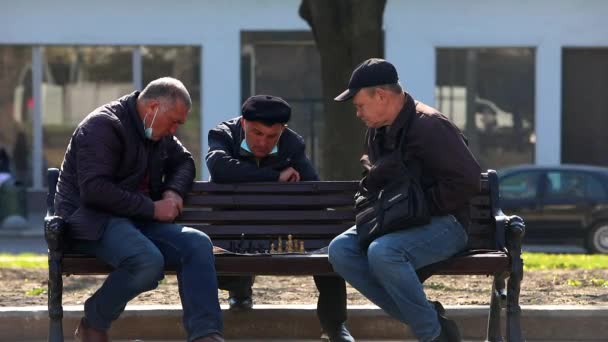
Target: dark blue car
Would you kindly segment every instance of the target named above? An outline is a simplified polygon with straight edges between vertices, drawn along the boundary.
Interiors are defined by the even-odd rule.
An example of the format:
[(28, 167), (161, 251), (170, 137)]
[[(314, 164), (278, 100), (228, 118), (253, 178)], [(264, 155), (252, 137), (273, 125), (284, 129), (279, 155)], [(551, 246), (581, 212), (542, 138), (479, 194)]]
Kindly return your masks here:
[(504, 212), (510, 215), (519, 215), (525, 219), (527, 229), (524, 243), (545, 244), (574, 244), (583, 246), (591, 253), (608, 253), (608, 168), (583, 165), (563, 165), (552, 167), (525, 165), (499, 171), (501, 206)]

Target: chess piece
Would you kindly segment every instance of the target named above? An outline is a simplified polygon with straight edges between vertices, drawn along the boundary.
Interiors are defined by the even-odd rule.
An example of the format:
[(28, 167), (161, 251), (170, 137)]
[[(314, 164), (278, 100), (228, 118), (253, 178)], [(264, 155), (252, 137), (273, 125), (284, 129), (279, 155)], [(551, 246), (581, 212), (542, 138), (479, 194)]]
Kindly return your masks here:
[(293, 245), (292, 235), (290, 233), (288, 236), (287, 244), (286, 248), (288, 253), (290, 253), (294, 252)]
[(275, 248), (275, 244), (273, 243), (271, 243), (270, 248), (271, 246), (270, 250), (270, 254), (273, 254), (277, 252)]
[(283, 246), (282, 239), (279, 235), (278, 240), (278, 244), (277, 253), (283, 253)]
[(244, 253), (245, 251), (245, 235), (246, 234), (242, 233), (240, 238), (238, 250), (238, 253)]
[(304, 241), (300, 240), (299, 243), (299, 251), (300, 253), (304, 253), (306, 252), (304, 246)]

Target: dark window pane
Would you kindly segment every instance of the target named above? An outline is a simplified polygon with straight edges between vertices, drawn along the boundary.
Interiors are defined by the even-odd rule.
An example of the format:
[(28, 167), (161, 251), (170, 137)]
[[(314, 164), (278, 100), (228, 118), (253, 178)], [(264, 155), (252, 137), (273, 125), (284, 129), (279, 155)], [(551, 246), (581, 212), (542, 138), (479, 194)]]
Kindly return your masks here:
[(605, 187), (600, 180), (595, 176), (589, 175), (585, 178), (586, 184), (585, 183), (586, 192), (587, 196), (591, 199), (600, 200), (604, 200), (608, 198)]
[(522, 172), (514, 175), (505, 177), (501, 180), (499, 189), (501, 198), (506, 199), (532, 199), (536, 197), (538, 185), (539, 172)]
[(31, 65), (32, 59), (32, 48), (27, 46), (0, 45), (0, 149), (4, 149), (8, 157), (8, 167), (16, 180), (28, 186), (32, 183), (31, 161), (32, 145), (31, 131), (33, 110)]
[(583, 174), (572, 172), (549, 172), (547, 175), (551, 182), (551, 186), (546, 193), (546, 199), (580, 199), (585, 197), (585, 175)]
[(606, 93), (608, 86), (608, 48), (583, 49), (577, 48), (568, 48), (563, 50), (562, 113), (562, 162), (601, 165), (608, 166), (608, 153), (605, 152), (608, 145), (608, 134), (605, 133), (608, 126), (608, 97)]
[(535, 127), (534, 118), (534, 48), (480, 48), (476, 49), (454, 48), (437, 48), (436, 100), (438, 109), (462, 129), (469, 140), (469, 146), (480, 162), (482, 169), (504, 167), (517, 164), (534, 162)]
[[(322, 131), (323, 120), (321, 120), (323, 111), (320, 58), (311, 34), (307, 32), (243, 32), (241, 36), (241, 62), (247, 64), (241, 65), (243, 99), (255, 94), (269, 94), (282, 97), (292, 106), (292, 116), (288, 126), (304, 137), (307, 154), (318, 170), (322, 170), (320, 154), (321, 149), (319, 136)], [(240, 115), (236, 112), (234, 116)]]

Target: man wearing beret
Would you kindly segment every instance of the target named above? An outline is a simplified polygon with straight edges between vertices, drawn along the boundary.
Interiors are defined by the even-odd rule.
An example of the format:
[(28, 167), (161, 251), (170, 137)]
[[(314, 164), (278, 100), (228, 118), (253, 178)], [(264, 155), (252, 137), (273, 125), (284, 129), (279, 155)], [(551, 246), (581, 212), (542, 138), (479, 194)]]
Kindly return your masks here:
[[(302, 137), (292, 130), (286, 127), (291, 115), (291, 106), (281, 98), (267, 95), (257, 95), (246, 100), (242, 107), (242, 116), (223, 122), (209, 132), (208, 140), (209, 150), (206, 156), (206, 162), (211, 175), (211, 180), (220, 183), (249, 182), (281, 182), (318, 181), (319, 177), (305, 153), (305, 145)], [(322, 328), (330, 341), (354, 341), (345, 326), (346, 316), (346, 290), (344, 280), (339, 277), (315, 276), (314, 280), (319, 292), (317, 312)], [(219, 277), (219, 288), (229, 290), (229, 303), (231, 310), (247, 310), (252, 308), (252, 293), (253, 277), (230, 277)]]
[(421, 176), (419, 180), (425, 193), (421, 198), (411, 197), (419, 207), (427, 206), (431, 217), (427, 224), (406, 227), (381, 236), (372, 241), (366, 250), (362, 250), (356, 226), (350, 229), (335, 238), (329, 245), (329, 259), (334, 269), (355, 288), (394, 318), (407, 324), (420, 341), (461, 341), (456, 324), (444, 316), (443, 308), (438, 302), (432, 303), (428, 301), (416, 271), (424, 266), (444, 260), (463, 250), (467, 246), (468, 202), (478, 192), (481, 171), (478, 163), (468, 148), (465, 137), (455, 125), (435, 109), (417, 101), (401, 87), (395, 67), (384, 59), (372, 58), (361, 63), (353, 72), (347, 89), (334, 100), (339, 101), (352, 100), (357, 115), (368, 127), (366, 138), (366, 151), (361, 159), (367, 176), (361, 181), (362, 191), (375, 193), (397, 179), (411, 177), (408, 170), (419, 169)]

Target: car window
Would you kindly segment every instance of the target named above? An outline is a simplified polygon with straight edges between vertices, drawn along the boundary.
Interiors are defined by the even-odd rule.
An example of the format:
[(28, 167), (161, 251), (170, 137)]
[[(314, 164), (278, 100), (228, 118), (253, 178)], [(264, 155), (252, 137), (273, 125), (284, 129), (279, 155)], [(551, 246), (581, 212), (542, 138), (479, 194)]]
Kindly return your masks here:
[(502, 199), (532, 199), (536, 197), (539, 172), (521, 172), (511, 175), (503, 177), (500, 181), (499, 192)]
[(545, 194), (545, 199), (571, 199), (584, 198), (586, 189), (587, 178), (585, 174), (576, 172), (566, 171), (565, 172), (559, 171), (551, 171), (546, 173), (549, 181)]
[(599, 178), (593, 175), (586, 175), (586, 193), (589, 198), (597, 200), (604, 200), (608, 197), (606, 193), (606, 190)]

